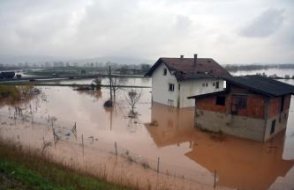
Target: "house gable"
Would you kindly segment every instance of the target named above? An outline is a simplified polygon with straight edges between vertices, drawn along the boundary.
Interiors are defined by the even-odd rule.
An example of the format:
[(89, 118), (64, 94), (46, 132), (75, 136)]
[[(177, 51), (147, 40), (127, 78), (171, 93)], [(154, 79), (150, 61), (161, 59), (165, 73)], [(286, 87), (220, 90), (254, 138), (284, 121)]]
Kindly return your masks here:
[[(153, 101), (172, 106), (176, 107), (177, 105), (178, 107), (178, 95), (179, 91), (178, 87), (178, 83), (175, 77), (164, 64), (160, 64), (157, 68), (152, 75), (152, 97)], [(166, 68), (166, 74), (165, 72), (164, 74), (165, 70)]]

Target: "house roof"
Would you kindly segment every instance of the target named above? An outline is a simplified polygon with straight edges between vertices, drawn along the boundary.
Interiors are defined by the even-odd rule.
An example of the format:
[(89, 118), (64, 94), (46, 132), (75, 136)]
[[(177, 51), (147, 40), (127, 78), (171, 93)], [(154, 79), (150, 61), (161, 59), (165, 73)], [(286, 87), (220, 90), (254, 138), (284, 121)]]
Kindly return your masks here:
[(280, 96), (288, 94), (294, 94), (294, 86), (292, 85), (269, 78), (257, 75), (247, 75), (249, 76), (231, 77), (225, 77), (224, 79), (230, 83), (239, 86), (247, 88), (251, 90), (265, 95), (272, 96)]
[(206, 98), (210, 96), (221, 95), (225, 95), (227, 91), (225, 90), (221, 91), (218, 91), (209, 93), (196, 95), (187, 97), (189, 99), (193, 99), (198, 98), (196, 99)]
[(174, 72), (175, 74), (176, 79), (180, 81), (185, 80), (189, 80), (202, 78), (221, 77), (226, 77), (230, 76), (229, 72), (227, 71), (222, 67), (214, 60), (210, 58), (197, 58), (196, 60), (196, 64), (194, 64), (194, 58), (159, 58), (158, 60), (150, 69), (145, 75), (146, 76), (152, 76), (153, 72), (162, 64), (165, 64), (167, 68), (168, 68), (170, 72)]
[[(231, 84), (244, 88), (248, 89), (254, 92), (267, 96), (281, 96), (289, 94), (294, 94), (294, 86), (269, 78), (257, 75), (247, 75), (249, 76), (228, 77), (224, 77), (223, 79), (227, 81), (227, 86)], [(226, 91), (218, 91), (220, 92), (215, 92), (207, 94), (198, 95), (189, 97), (187, 98), (200, 98), (209, 96), (214, 95), (219, 95), (224, 93)]]

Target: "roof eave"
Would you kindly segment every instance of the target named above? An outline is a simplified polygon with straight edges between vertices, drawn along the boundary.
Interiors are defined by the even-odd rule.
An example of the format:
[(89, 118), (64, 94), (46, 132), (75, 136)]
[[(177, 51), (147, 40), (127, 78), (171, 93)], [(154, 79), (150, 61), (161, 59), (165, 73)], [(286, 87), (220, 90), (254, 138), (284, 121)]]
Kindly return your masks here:
[(154, 71), (162, 64), (164, 64), (168, 69), (170, 73), (174, 70), (174, 69), (167, 64), (161, 59), (163, 58), (159, 58), (155, 63), (148, 71), (144, 76), (145, 77), (151, 77)]
[(207, 97), (217, 95), (224, 94), (228, 91), (224, 90), (223, 91), (219, 91), (210, 93), (197, 95), (193, 96), (187, 97), (187, 99), (198, 99)]
[(145, 77), (151, 77), (153, 73), (157, 68), (160, 64), (161, 62), (161, 58), (159, 58), (153, 65), (146, 73), (144, 76)]

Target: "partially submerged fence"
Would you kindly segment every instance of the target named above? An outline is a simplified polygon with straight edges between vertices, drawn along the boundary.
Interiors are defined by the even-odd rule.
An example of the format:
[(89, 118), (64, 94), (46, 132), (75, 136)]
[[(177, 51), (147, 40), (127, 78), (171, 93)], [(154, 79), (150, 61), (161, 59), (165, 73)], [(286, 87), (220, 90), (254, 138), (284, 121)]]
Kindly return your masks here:
[[(54, 148), (58, 148), (58, 143), (62, 141), (82, 146), (80, 150), (83, 155), (87, 153), (86, 149), (94, 149), (97, 154), (100, 152), (110, 154), (113, 156), (119, 157), (124, 159), (130, 163), (135, 164), (139, 166), (144, 168), (145, 170), (149, 170), (161, 175), (172, 176), (177, 178), (208, 185), (212, 187), (216, 188), (217, 180), (217, 171), (209, 172), (203, 172), (192, 168), (188, 168), (174, 163), (168, 163), (164, 161), (159, 157), (149, 158), (144, 157), (134, 152), (127, 148), (120, 145), (116, 142), (111, 143), (103, 142), (99, 140), (92, 136), (88, 137), (85, 137), (84, 134), (77, 132), (79, 131), (79, 127), (74, 121), (71, 127), (60, 126), (54, 117), (44, 117), (40, 118), (32, 117), (25, 113), (15, 113), (15, 112), (8, 116), (10, 121), (10, 125), (16, 125), (25, 123), (46, 128), (52, 131), (51, 135), (54, 138), (48, 138), (42, 137), (42, 151), (45, 151), (50, 145), (55, 144)], [(0, 117), (8, 117), (0, 113)], [(0, 126), (4, 126), (0, 122)], [(97, 146), (93, 146), (94, 143)]]

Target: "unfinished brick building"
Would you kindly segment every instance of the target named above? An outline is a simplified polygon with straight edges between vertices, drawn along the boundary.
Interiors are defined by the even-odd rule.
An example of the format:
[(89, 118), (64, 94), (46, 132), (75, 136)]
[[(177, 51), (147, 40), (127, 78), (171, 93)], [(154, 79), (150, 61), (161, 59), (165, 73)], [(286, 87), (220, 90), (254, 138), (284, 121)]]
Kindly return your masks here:
[(259, 141), (266, 141), (278, 133), (286, 128), (291, 98), (294, 91), (294, 87), (285, 83), (256, 75), (254, 76), (232, 77), (226, 78), (226, 88), (224, 91), (213, 93), (188, 97), (195, 99), (195, 127), (215, 132), (221, 132), (239, 137), (251, 139)]

